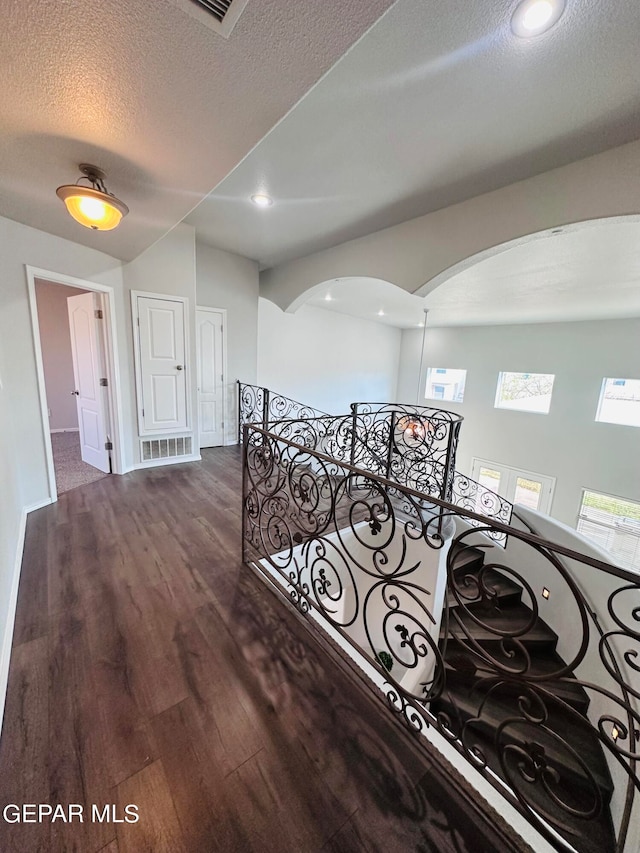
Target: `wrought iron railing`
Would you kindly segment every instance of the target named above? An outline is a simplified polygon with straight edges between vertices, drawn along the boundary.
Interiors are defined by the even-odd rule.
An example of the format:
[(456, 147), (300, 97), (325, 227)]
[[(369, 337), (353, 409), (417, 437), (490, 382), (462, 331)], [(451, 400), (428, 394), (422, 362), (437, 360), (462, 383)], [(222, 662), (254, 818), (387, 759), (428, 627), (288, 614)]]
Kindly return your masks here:
[[(634, 797), (640, 789), (636, 763), (640, 726), (639, 708), (640, 586), (632, 574), (431, 495), (426, 509), (424, 493), (336, 458), (335, 448), (325, 453), (285, 436), (283, 424), (273, 431), (248, 426), (244, 427), (243, 557), (289, 599), (301, 613), (324, 628), (381, 690), (388, 706), (413, 733), (448, 744), (517, 808), (556, 849), (595, 853), (638, 849), (624, 844), (627, 831), (640, 821)], [(587, 572), (594, 572), (609, 584), (609, 592), (596, 615), (578, 581)], [(561, 644), (546, 621), (549, 591), (571, 629)], [(509, 536), (509, 549), (518, 555), (518, 567), (483, 534)]]
[[(508, 524), (514, 507), (511, 503), (473, 479), (455, 470), (455, 460), (462, 417), (446, 410), (403, 404), (361, 402), (350, 404), (350, 415), (328, 415), (263, 387), (239, 383), (239, 441), (243, 424), (258, 424), (265, 429), (276, 429), (278, 434), (330, 455), (337, 459), (410, 487), (428, 496), (433, 495), (452, 502), (471, 512)], [(506, 536), (494, 530), (493, 539), (501, 545), (506, 545)], [(480, 524), (471, 520), (473, 526)]]
[(238, 382), (238, 440), (242, 442), (242, 429), (245, 424), (260, 424), (265, 429), (275, 422), (287, 419), (321, 417), (328, 414), (312, 407), (275, 392), (265, 387)]

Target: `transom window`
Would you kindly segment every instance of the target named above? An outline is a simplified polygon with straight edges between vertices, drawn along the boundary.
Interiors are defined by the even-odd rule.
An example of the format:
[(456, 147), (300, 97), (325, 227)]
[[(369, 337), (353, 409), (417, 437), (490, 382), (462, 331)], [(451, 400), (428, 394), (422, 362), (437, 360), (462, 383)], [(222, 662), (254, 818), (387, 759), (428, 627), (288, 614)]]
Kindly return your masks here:
[(602, 384), (601, 392), (596, 417), (597, 421), (633, 426), (640, 427), (640, 379), (604, 378)]
[(551, 374), (500, 372), (499, 376), (495, 402), (495, 407), (534, 413), (548, 413), (550, 408), (553, 386), (555, 375)]
[(622, 567), (640, 571), (640, 503), (584, 489), (578, 517), (577, 529), (583, 536), (611, 554), (612, 560)]
[(428, 368), (425, 392), (425, 398), (431, 400), (440, 400), (454, 402), (463, 402), (467, 371), (462, 369), (438, 368)]

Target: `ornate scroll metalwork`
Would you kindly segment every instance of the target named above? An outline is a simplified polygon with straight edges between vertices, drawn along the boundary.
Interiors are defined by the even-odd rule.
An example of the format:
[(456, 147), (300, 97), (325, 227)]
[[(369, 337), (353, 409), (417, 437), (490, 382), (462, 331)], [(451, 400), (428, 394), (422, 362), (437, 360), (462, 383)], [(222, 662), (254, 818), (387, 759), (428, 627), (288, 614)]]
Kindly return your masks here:
[[(426, 496), (433, 495), (500, 522), (509, 523), (513, 506), (505, 499), (455, 470), (455, 459), (462, 418), (451, 411), (403, 404), (369, 403), (352, 403), (350, 415), (328, 415), (268, 389), (239, 383), (239, 430), (246, 423), (256, 423), (275, 430), (278, 434), (355, 466), (422, 492)], [(493, 532), (494, 539), (500, 544), (506, 545), (506, 535)]]
[[(483, 518), (475, 501), (467, 508), (411, 488), (348, 462), (359, 431), (349, 417), (280, 422), (272, 431), (246, 426), (244, 453), (243, 530), (245, 560), (286, 591), (294, 607), (331, 633), (383, 692), (387, 706), (413, 733), (437, 732), (516, 807), (557, 850), (566, 850), (566, 843), (581, 853), (621, 850), (640, 785), (637, 768), (640, 733), (640, 586), (636, 576), (496, 520)], [(596, 614), (578, 583), (587, 571), (600, 573), (610, 588), (605, 606)], [(559, 648), (541, 592), (541, 576), (561, 606), (555, 618), (572, 627)], [(382, 437), (366, 446), (377, 464), (388, 463)], [(509, 535), (507, 550), (497, 549), (497, 539)], [(396, 442), (389, 418), (388, 447)]]
[(281, 394), (275, 393), (264, 387), (238, 382), (238, 407), (239, 441), (242, 441), (242, 429), (245, 424), (259, 424), (265, 428), (278, 421), (295, 418), (300, 419), (326, 416), (326, 414), (312, 407), (294, 400)]

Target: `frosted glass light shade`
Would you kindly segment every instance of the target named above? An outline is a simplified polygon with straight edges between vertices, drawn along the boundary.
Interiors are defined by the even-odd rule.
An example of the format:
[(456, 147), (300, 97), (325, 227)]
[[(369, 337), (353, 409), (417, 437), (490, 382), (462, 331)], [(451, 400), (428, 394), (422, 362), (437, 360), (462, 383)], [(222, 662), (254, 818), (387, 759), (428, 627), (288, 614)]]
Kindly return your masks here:
[(128, 208), (123, 202), (111, 195), (92, 188), (76, 185), (63, 185), (56, 190), (57, 195), (65, 204), (70, 215), (83, 226), (96, 230), (111, 230), (117, 227), (121, 220), (128, 212)]

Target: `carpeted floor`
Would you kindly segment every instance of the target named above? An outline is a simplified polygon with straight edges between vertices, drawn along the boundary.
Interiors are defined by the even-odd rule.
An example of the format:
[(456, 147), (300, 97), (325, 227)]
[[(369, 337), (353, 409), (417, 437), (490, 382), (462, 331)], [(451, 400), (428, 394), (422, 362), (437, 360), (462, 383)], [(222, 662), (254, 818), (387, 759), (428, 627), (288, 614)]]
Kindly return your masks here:
[(83, 485), (99, 480), (108, 475), (81, 460), (79, 432), (73, 432), (51, 433), (57, 489), (58, 494), (62, 493)]

